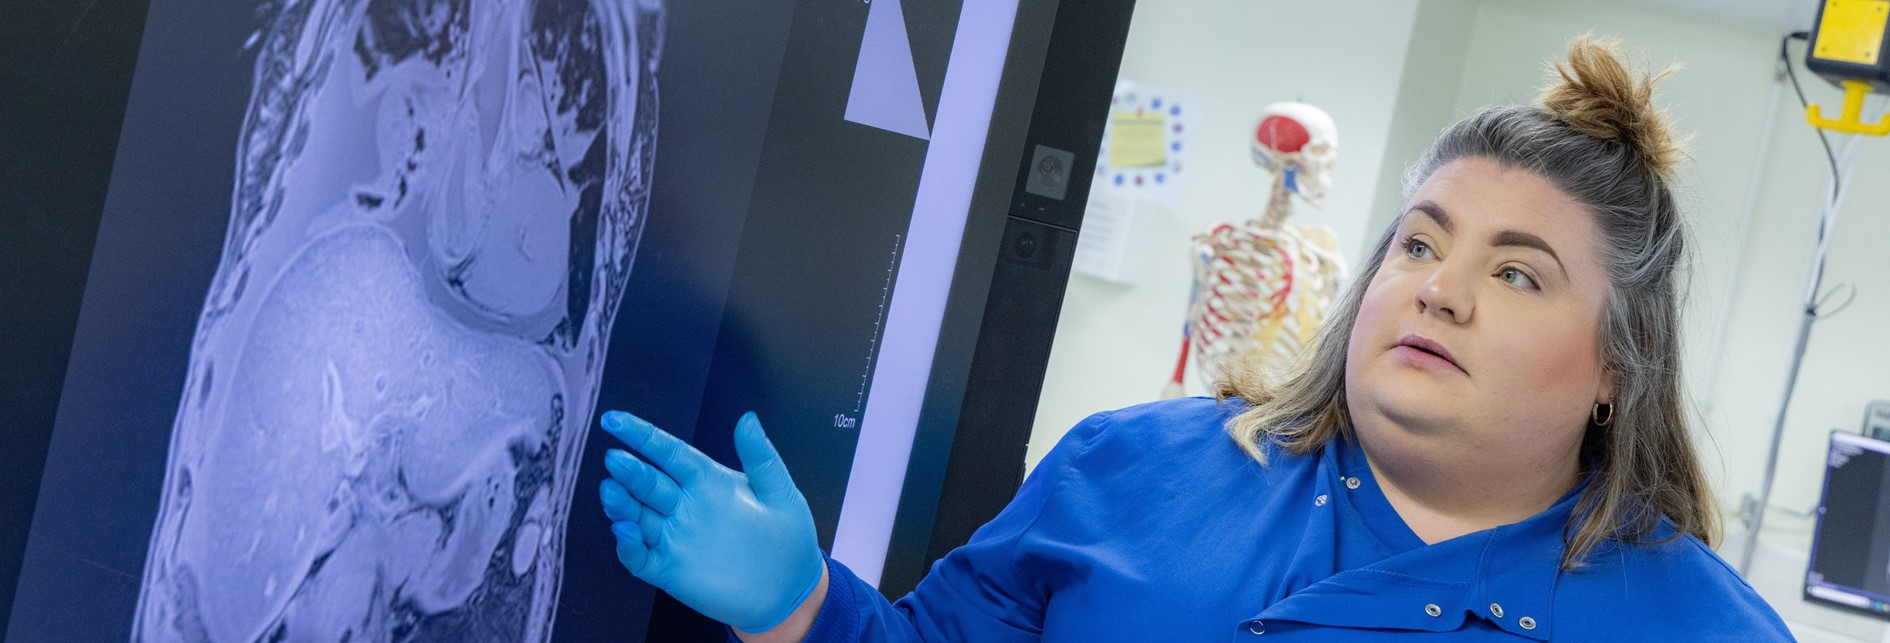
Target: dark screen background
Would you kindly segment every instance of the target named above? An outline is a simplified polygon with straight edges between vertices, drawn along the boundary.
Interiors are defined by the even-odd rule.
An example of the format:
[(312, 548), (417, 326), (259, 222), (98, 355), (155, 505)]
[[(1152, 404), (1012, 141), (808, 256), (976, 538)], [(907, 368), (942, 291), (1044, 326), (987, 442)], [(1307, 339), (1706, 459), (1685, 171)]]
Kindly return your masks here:
[(128, 636), (162, 483), (170, 434), (197, 319), (220, 254), (229, 215), (236, 138), (249, 95), (253, 59), (239, 47), (258, 22), (252, 5), (225, 1), (191, 11), (157, 2), (149, 13), (105, 203), (35, 511), (10, 618), (8, 640), (118, 640)]
[(0, 170), (0, 302), (0, 365), (0, 426), (4, 426), (4, 449), (0, 449), (0, 632), (5, 631), (51, 432), (117, 140), (146, 12), (144, 0), (99, 0), (95, 2), (0, 2), (0, 88)]
[[(756, 409), (813, 506), (823, 546), (830, 544), (858, 431), (836, 427), (835, 417), (857, 409), (897, 243), (908, 222), (926, 142), (841, 120), (868, 5), (857, 0), (805, 0), (796, 4), (672, 0), (659, 81), (659, 138), (650, 216), (613, 334), (598, 407), (630, 410), (693, 441), (723, 462), (734, 465), (728, 432), (741, 412)], [(225, 239), (238, 133), (251, 88), (255, 57), (242, 44), (262, 24), (255, 3), (228, 0), (210, 3), (156, 2), (148, 15), (74, 337), (7, 632), (9, 640), (117, 640), (130, 630), (192, 336)], [(556, 636), (562, 640), (641, 639), (655, 592), (621, 569), (594, 494), (608, 437), (599, 432), (588, 443), (570, 519)], [(934, 116), (960, 2), (905, 0), (908, 28), (928, 120)], [(711, 633), (698, 618), (666, 601), (649, 640), (686, 640)]]
[(1890, 454), (1863, 449), (1840, 459), (1837, 451), (1843, 447), (1834, 446), (1831, 464), (1828, 469), (1811, 567), (1826, 582), (1890, 597), (1890, 507), (1886, 507), (1885, 491), (1890, 489)]

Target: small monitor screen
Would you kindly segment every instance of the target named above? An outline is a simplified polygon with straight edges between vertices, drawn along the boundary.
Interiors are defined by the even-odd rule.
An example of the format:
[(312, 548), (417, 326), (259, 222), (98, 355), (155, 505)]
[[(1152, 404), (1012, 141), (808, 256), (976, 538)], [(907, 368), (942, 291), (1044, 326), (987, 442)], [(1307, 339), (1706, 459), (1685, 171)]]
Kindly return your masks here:
[(735, 467), (730, 431), (743, 412), (756, 411), (811, 504), (822, 545), (872, 583), (882, 571), (977, 177), (987, 164), (1010, 177), (1016, 159), (983, 159), (1018, 0), (493, 0), (320, 0), (216, 3), (152, 1), (10, 620), (9, 640), (643, 640), (656, 594), (618, 566), (596, 491), (609, 438), (595, 428), (601, 409), (628, 409)]
[(1832, 432), (1827, 465), (1804, 594), (1808, 600), (1890, 619), (1890, 494), (1890, 443), (1848, 432)]

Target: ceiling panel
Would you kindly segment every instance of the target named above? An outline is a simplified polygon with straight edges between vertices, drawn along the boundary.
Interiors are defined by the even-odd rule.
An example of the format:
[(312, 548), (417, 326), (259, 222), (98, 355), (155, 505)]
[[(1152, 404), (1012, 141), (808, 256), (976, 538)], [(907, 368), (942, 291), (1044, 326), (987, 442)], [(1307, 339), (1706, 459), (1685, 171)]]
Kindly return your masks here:
[(1735, 23), (1775, 30), (1782, 32), (1808, 29), (1816, 14), (1819, 0), (1639, 0), (1645, 4), (1682, 12), (1720, 19)]

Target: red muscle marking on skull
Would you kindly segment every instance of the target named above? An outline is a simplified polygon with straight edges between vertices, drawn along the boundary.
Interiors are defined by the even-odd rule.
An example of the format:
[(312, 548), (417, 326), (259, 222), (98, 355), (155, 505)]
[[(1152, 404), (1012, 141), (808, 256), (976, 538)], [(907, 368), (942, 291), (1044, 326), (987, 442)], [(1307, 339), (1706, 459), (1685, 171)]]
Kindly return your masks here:
[(1302, 149), (1311, 138), (1310, 134), (1306, 128), (1296, 120), (1284, 116), (1274, 115), (1263, 119), (1256, 131), (1256, 143), (1269, 149), (1288, 154), (1296, 153)]

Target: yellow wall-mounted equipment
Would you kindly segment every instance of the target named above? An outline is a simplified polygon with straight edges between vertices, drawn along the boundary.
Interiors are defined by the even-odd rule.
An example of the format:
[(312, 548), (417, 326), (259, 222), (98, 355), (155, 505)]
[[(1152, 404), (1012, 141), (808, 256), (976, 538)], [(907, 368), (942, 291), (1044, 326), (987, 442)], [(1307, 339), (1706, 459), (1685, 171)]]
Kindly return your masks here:
[(1821, 6), (1806, 56), (1806, 67), (1846, 91), (1843, 112), (1837, 119), (1825, 118), (1818, 103), (1807, 106), (1807, 120), (1816, 127), (1842, 132), (1880, 136), (1890, 134), (1890, 116), (1874, 124), (1861, 122), (1864, 97), (1871, 92), (1890, 93), (1890, 52), (1886, 52), (1886, 39), (1890, 34), (1890, 0), (1825, 0)]

